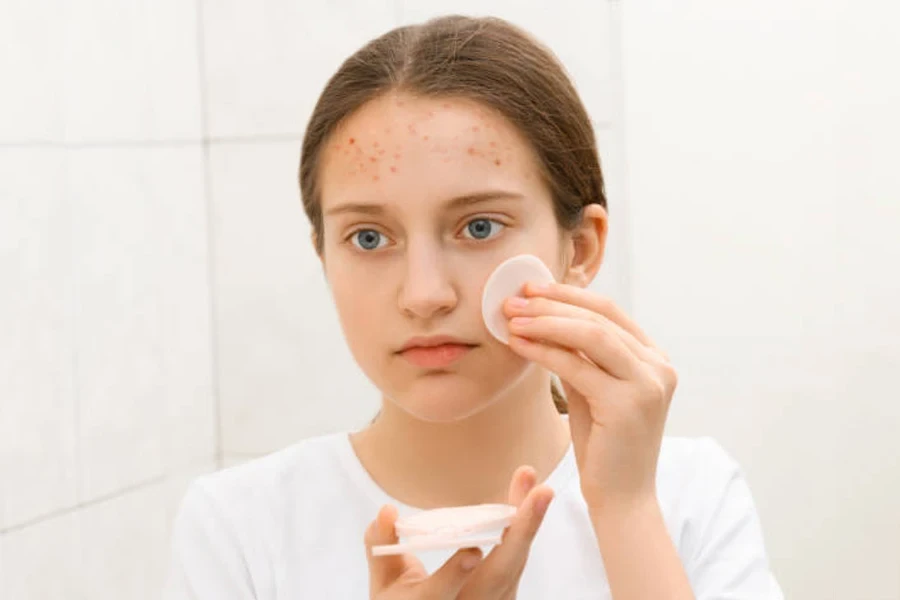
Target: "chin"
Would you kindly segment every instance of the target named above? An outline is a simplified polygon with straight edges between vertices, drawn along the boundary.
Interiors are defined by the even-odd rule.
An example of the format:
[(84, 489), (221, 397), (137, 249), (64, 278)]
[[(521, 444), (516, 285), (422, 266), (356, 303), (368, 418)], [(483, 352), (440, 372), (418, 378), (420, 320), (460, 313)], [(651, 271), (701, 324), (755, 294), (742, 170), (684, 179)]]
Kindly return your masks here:
[(420, 376), (403, 387), (403, 391), (394, 395), (394, 402), (412, 416), (419, 420), (431, 423), (452, 423), (464, 420), (475, 415), (491, 406), (520, 383), (530, 371), (527, 367), (499, 376), (472, 377), (450, 372), (437, 372)]
[(404, 391), (393, 396), (395, 403), (412, 416), (419, 420), (431, 423), (451, 423), (461, 421), (483, 410), (491, 404), (496, 395), (477, 382), (454, 373), (436, 373), (417, 377), (405, 387)]

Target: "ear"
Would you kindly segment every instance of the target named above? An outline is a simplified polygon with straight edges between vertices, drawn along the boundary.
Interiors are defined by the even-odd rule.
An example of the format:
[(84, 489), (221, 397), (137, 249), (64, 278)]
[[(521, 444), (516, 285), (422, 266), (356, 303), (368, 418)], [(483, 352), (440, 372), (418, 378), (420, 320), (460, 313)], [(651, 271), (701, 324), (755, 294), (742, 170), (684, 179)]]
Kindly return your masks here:
[(604, 257), (607, 238), (608, 220), (606, 209), (598, 204), (590, 204), (584, 207), (581, 224), (569, 234), (567, 253), (570, 258), (563, 282), (584, 288), (588, 286), (593, 280), (600, 268)]

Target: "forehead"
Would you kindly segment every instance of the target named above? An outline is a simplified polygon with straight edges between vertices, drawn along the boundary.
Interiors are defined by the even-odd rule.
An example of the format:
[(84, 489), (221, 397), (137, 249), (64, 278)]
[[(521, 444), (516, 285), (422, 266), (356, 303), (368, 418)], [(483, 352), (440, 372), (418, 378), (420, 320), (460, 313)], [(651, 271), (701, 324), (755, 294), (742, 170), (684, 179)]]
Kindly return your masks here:
[(499, 189), (528, 196), (545, 193), (535, 153), (523, 135), (500, 113), (471, 100), (452, 98), (427, 98), (390, 94), (378, 98), (363, 106), (340, 126), (326, 143), (320, 165), (320, 198), (326, 213), (329, 205), (344, 202), (364, 202), (402, 204), (407, 200), (415, 200), (417, 205), (491, 189)]

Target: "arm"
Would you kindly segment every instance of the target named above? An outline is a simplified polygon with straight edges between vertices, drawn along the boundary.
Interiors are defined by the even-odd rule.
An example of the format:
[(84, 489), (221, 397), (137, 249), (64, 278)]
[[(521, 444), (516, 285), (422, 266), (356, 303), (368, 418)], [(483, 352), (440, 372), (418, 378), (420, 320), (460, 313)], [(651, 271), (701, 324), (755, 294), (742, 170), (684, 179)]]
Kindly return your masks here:
[(591, 521), (597, 538), (613, 597), (617, 600), (692, 600), (694, 596), (689, 580), (666, 526), (658, 502), (654, 498), (628, 507), (610, 508), (591, 514)]
[(591, 519), (603, 558), (613, 596), (617, 600), (695, 598), (699, 600), (783, 600), (784, 596), (769, 565), (762, 529), (749, 487), (737, 463), (714, 440), (699, 440), (684, 468), (695, 475), (680, 493), (682, 513), (677, 517), (683, 528), (678, 537), (681, 547), (677, 551), (656, 498), (633, 506), (591, 512)]

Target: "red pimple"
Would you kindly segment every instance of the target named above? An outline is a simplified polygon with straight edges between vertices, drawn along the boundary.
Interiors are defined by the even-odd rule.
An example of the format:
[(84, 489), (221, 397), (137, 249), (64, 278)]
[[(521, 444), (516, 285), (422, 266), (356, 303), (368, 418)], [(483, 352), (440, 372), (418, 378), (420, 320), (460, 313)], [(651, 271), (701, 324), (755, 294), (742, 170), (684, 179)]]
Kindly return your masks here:
[(500, 166), (501, 164), (501, 160), (499, 159), (495, 159), (494, 163), (496, 164), (494, 165)]
[(396, 173), (397, 171), (397, 170), (396, 166), (392, 166), (391, 165), (390, 170), (392, 173)]
[(479, 132), (480, 130), (481, 129), (477, 126), (473, 126), (472, 129), (473, 132)]
[(489, 143), (489, 145), (491, 148), (495, 148), (496, 147), (496, 143), (492, 141), (492, 142)]
[(468, 154), (470, 155), (474, 155), (476, 154), (476, 150), (472, 147), (469, 147), (467, 151)]
[(443, 103), (442, 106), (445, 109), (449, 109), (451, 107), (450, 103)]
[(430, 138), (429, 137), (428, 135), (424, 135), (422, 139), (426, 141)]
[(400, 155), (399, 153), (395, 153), (394, 156), (394, 158), (398, 160), (400, 159)]
[(373, 181), (377, 181), (379, 180), (379, 176), (377, 175), (373, 175), (372, 179)]
[(355, 144), (355, 138), (352, 137), (348, 139), (348, 143), (352, 145), (353, 144)]
[(369, 161), (373, 163), (376, 162), (377, 158), (375, 157), (370, 157)]

